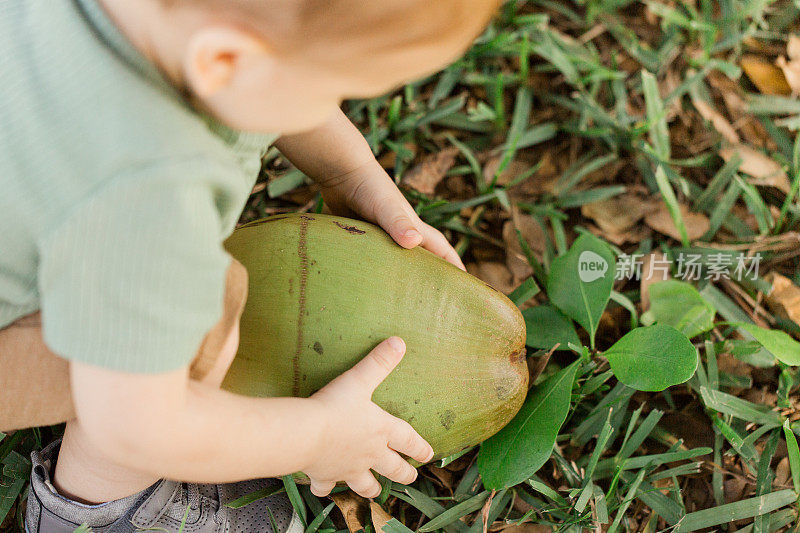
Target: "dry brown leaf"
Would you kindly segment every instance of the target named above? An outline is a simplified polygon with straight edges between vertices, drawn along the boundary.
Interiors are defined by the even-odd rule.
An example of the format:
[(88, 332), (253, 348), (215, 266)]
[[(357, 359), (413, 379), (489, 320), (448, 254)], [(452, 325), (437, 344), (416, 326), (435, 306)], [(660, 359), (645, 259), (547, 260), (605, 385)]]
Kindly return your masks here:
[(739, 168), (743, 172), (754, 178), (748, 181), (756, 185), (772, 186), (787, 194), (790, 192), (790, 183), (787, 175), (779, 164), (772, 159), (761, 152), (745, 144), (738, 144), (720, 149), (719, 155), (727, 162), (737, 154), (741, 157), (742, 161)]
[[(744, 377), (748, 377), (752, 376), (753, 367), (742, 361), (726, 351), (718, 354), (718, 363), (719, 371), (722, 372)], [(735, 394), (738, 389), (733, 389)]]
[(664, 255), (659, 252), (653, 252), (643, 257), (642, 261), (640, 285), (640, 291), (642, 307), (645, 311), (649, 309), (649, 287), (654, 283), (665, 280), (670, 279), (669, 268), (669, 264)]
[[(516, 160), (512, 160), (500, 174), (498, 175), (496, 185), (504, 186), (531, 170), (531, 166), (523, 161)], [(484, 166), (483, 171), (484, 181), (487, 185), (491, 183), (498, 170), (503, 158), (502, 154), (491, 158)]]
[(754, 231), (755, 233), (759, 232), (758, 222), (754, 214), (749, 210), (747, 206), (737, 204), (732, 207), (731, 211), (732, 215), (739, 219)]
[(517, 187), (512, 188), (510, 192), (513, 197), (518, 188), (523, 192), (530, 195), (535, 195), (548, 193), (552, 194), (561, 172), (550, 151), (543, 153), (539, 162), (539, 168), (530, 179), (525, 180)]
[(762, 94), (775, 95), (791, 95), (791, 89), (781, 69), (764, 58), (756, 55), (747, 55), (742, 57), (740, 64), (745, 73)]
[[(657, 209), (645, 216), (645, 223), (654, 230), (678, 240), (682, 238), (665, 204), (661, 202)], [(680, 208), (689, 240), (692, 241), (698, 239), (708, 230), (710, 226), (708, 217), (702, 213), (690, 212), (687, 206), (681, 204)]]
[(408, 170), (404, 175), (402, 181), (405, 185), (423, 194), (430, 195), (434, 194), (435, 189), (455, 163), (455, 158), (459, 152), (456, 147), (451, 147), (426, 156), (419, 163)]
[(791, 320), (800, 325), (800, 288), (796, 285), (788, 278), (776, 272), (771, 272), (765, 276), (765, 280), (772, 284), (772, 289), (769, 294), (765, 296), (765, 302), (772, 312), (784, 318)]
[(752, 403), (754, 403), (768, 407), (773, 408), (777, 405), (777, 394), (764, 389), (765, 388), (752, 388), (743, 392), (740, 397)]
[(539, 524), (526, 523), (507, 526), (508, 527), (498, 530), (503, 533), (551, 533), (555, 530), (553, 527)]
[(438, 479), (439, 481), (446, 490), (451, 493), (453, 492), (453, 472), (445, 468), (439, 467), (429, 463), (426, 467), (427, 471)]
[(737, 476), (724, 481), (724, 493), (726, 502), (731, 503), (739, 501), (745, 498), (749, 485), (747, 481)]
[(380, 533), (388, 521), (392, 519), (392, 516), (382, 508), (379, 504), (374, 501), (370, 501), (369, 508), (370, 508), (372, 523), (376, 532)]
[(626, 232), (622, 233), (613, 233), (602, 230), (598, 227), (591, 224), (587, 224), (587, 228), (595, 235), (608, 241), (618, 246), (621, 246), (627, 242), (637, 243), (652, 235), (652, 230), (645, 225), (641, 224), (635, 226)]
[(349, 489), (348, 491), (332, 494), (329, 496), (334, 502), (341, 512), (350, 533), (356, 533), (364, 528), (364, 523), (363, 518), (365, 514), (367, 500), (359, 496)]
[(502, 231), (503, 240), (506, 246), (506, 265), (512, 274), (514, 286), (518, 284), (533, 273), (533, 271), (524, 254), (515, 229), (519, 230), (523, 238), (528, 244), (536, 257), (541, 260), (545, 244), (545, 237), (543, 229), (532, 216), (521, 213), (517, 207), (512, 206), (512, 219), (505, 222)]
[(764, 127), (748, 110), (748, 104), (745, 99), (741, 82), (732, 80), (720, 72), (713, 71), (707, 78), (710, 85), (718, 91), (722, 97), (727, 111), (725, 114), (735, 126), (738, 135), (749, 144), (755, 146), (761, 146), (769, 136), (766, 132)]
[(790, 467), (788, 457), (784, 457), (786, 458), (781, 459), (775, 469), (775, 476), (773, 484), (777, 488), (782, 488), (788, 484), (790, 472)]
[(643, 217), (649, 212), (653, 211), (656, 207), (653, 203), (645, 200), (637, 195), (625, 193), (621, 195), (604, 200), (585, 204), (580, 208), (583, 216), (593, 219), (600, 229), (611, 234), (620, 234), (629, 230)]
[(509, 294), (514, 288), (511, 273), (505, 264), (497, 262), (483, 262), (479, 263), (470, 263), (466, 265), (467, 272), (477, 277), (495, 289), (505, 294)]
[(707, 102), (692, 95), (692, 101), (695, 107), (703, 118), (711, 123), (714, 128), (718, 132), (729, 142), (733, 144), (740, 144), (740, 138), (732, 124), (718, 111)]

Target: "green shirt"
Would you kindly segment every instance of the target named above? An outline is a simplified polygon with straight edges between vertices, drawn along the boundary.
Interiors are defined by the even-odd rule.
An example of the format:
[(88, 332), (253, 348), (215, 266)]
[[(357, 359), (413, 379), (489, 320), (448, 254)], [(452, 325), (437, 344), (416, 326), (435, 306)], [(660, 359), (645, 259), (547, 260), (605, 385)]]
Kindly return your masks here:
[(231, 233), (254, 184), (263, 153), (276, 136), (234, 132), (193, 109), (160, 72), (125, 39), (94, 0), (2, 0), (0, 7), (0, 230), (0, 327), (41, 308), (44, 340), (52, 351), (68, 359), (130, 372), (161, 372), (187, 365), (195, 355), (205, 334), (221, 316), (225, 274), (230, 258), (220, 243)]

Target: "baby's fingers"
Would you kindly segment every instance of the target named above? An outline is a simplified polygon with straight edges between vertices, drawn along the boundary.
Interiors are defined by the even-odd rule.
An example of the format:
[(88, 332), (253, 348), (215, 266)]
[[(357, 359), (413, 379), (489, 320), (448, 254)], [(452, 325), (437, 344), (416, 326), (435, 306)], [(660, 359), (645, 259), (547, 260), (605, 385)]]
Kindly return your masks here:
[(369, 399), (375, 390), (397, 365), (401, 360), (405, 352), (405, 343), (398, 337), (390, 337), (378, 345), (366, 356), (348, 371), (346, 375), (356, 380)]
[(325, 497), (332, 491), (335, 486), (335, 482), (314, 481), (314, 479), (310, 479), (310, 489), (313, 494), (318, 497)]
[(431, 252), (441, 257), (462, 270), (465, 270), (464, 264), (456, 251), (441, 232), (428, 224), (422, 223), (422, 232), (423, 238), (421, 246)]
[(425, 463), (431, 460), (434, 456), (434, 452), (430, 444), (417, 433), (410, 424), (399, 418), (393, 417), (394, 421), (390, 430), (388, 442), (389, 448), (405, 455), (421, 463)]
[(399, 455), (395, 452), (387, 449), (387, 453), (377, 462), (373, 468), (376, 472), (398, 483), (407, 485), (413, 482), (417, 477), (417, 470), (413, 467)]
[(374, 498), (380, 495), (381, 491), (381, 487), (373, 475), (368, 471), (357, 477), (345, 481), (352, 490), (364, 498)]

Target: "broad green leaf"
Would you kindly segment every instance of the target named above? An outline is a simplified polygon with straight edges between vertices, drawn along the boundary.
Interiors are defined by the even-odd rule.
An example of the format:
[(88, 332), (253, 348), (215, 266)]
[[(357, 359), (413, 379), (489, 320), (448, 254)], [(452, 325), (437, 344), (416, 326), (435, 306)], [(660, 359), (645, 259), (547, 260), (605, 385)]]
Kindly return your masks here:
[(658, 323), (670, 325), (685, 335), (690, 338), (712, 329), (715, 310), (700, 294), (692, 285), (686, 282), (675, 280), (667, 280), (654, 283), (649, 287), (650, 311)]
[(522, 311), (526, 326), (526, 345), (533, 348), (550, 349), (556, 344), (560, 342), (559, 350), (568, 350), (568, 342), (580, 345), (580, 340), (572, 322), (557, 309), (548, 305), (540, 305)]
[(766, 349), (782, 362), (789, 365), (795, 366), (800, 365), (800, 344), (792, 338), (785, 332), (780, 330), (773, 330), (762, 328), (750, 323), (732, 324), (743, 329), (748, 332)]
[(579, 362), (577, 361), (550, 377), (539, 386), (531, 390), (521, 410), (502, 430), (482, 443), (477, 462), (486, 489), (498, 489), (515, 485), (528, 479), (547, 461), (551, 454), (559, 431), (569, 410), (572, 387)]
[(604, 242), (590, 234), (582, 234), (573, 244), (567, 253), (553, 260), (547, 280), (547, 292), (551, 302), (568, 316), (583, 326), (590, 334), (591, 346), (594, 347), (594, 337), (600, 317), (610, 297), (615, 275), (615, 259), (610, 247)]
[(607, 358), (616, 377), (627, 386), (641, 391), (660, 391), (674, 385), (682, 383), (690, 379), (696, 370), (698, 359), (695, 348), (686, 336), (671, 326), (663, 324), (657, 324), (650, 326), (633, 329), (602, 354)]

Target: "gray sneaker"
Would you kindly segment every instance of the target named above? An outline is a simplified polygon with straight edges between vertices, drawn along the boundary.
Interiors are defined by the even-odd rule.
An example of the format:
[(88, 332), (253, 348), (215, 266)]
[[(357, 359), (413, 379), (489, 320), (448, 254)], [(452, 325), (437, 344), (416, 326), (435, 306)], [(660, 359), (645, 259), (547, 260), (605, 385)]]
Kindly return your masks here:
[[(31, 455), (33, 466), (28, 496), (25, 523), (27, 533), (67, 533), (84, 524), (99, 533), (131, 532), (145, 530), (155, 530), (164, 532), (211, 533), (302, 533), (304, 527), (299, 517), (294, 511), (285, 493), (278, 493), (235, 509), (225, 505), (244, 495), (277, 486), (281, 481), (273, 479), (262, 479), (225, 484), (198, 484), (161, 480), (139, 493), (117, 500), (95, 505), (88, 505), (72, 501), (58, 494), (50, 480), (50, 474), (60, 443), (59, 439), (38, 452), (34, 451)], [(270, 510), (277, 530), (273, 530)]]

